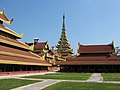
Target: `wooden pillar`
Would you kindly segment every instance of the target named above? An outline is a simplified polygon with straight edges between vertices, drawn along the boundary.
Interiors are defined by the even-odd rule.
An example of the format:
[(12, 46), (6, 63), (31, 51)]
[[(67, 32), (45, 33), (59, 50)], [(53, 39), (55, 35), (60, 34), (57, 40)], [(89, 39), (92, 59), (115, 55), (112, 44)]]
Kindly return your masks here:
[(14, 73), (14, 66), (13, 64), (12, 70)]
[(22, 71), (21, 66), (20, 64), (20, 71)]
[(24, 71), (27, 71), (27, 64), (26, 66), (26, 70)]
[(113, 70), (110, 70), (114, 72), (116, 70), (116, 66), (114, 70), (114, 67), (115, 66), (111, 65), (111, 69)]
[(4, 72), (6, 72), (6, 65), (4, 65)]
[(32, 69), (32, 65), (31, 67), (30, 65), (31, 71), (34, 71)]

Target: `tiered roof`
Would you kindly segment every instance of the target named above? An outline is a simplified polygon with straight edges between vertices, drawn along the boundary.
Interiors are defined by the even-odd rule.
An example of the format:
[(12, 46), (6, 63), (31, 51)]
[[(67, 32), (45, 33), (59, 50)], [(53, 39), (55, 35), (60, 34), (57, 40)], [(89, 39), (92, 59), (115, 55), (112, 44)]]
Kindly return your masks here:
[(9, 20), (5, 14), (3, 9), (0, 13), (0, 20), (8, 24), (11, 24), (13, 20), (14, 19)]
[(46, 53), (49, 49), (48, 41), (44, 42), (38, 42), (39, 39), (38, 38), (34, 38), (34, 43), (25, 43), (28, 45), (32, 47), (33, 48), (33, 52), (40, 56), (42, 56), (44, 58)]
[(0, 23), (0, 31), (1, 31), (8, 34), (9, 35), (15, 36), (13, 37), (20, 39), (18, 38), (22, 38), (23, 34), (18, 34), (10, 29), (2, 25), (3, 22), (8, 23), (6, 24), (11, 24), (13, 20), (14, 19), (9, 20), (6, 16), (4, 12), (4, 10), (0, 12), (0, 20), (2, 23)]
[[(61, 65), (100, 65), (104, 64), (108, 65), (113, 64), (111, 65), (116, 64), (120, 64), (120, 56), (117, 56), (113, 54), (115, 52), (113, 42), (111, 44), (105, 45), (86, 45), (88, 46), (84, 45), (80, 45), (79, 43), (79, 46), (78, 51), (79, 55), (75, 57), (71, 60), (68, 60), (61, 63)], [(97, 55), (95, 54), (96, 52), (97, 54)]]
[(8, 20), (5, 14), (4, 15), (4, 11), (0, 12), (0, 64), (13, 64), (28, 65), (46, 66), (51, 66), (50, 64), (45, 61), (40, 59), (40, 55), (39, 57), (38, 55), (31, 52), (32, 48), (31, 50), (31, 47), (26, 44), (19, 41), (17, 39), (22, 37), (22, 35), (20, 35), (8, 28), (2, 25), (3, 21), (4, 22), (8, 24), (11, 24), (13, 20), (12, 18), (12, 20)]
[(63, 22), (62, 33), (60, 39), (60, 41), (59, 41), (57, 46), (56, 47), (58, 52), (64, 57), (68, 56), (72, 56), (73, 52), (73, 48), (72, 50), (69, 43), (68, 44), (68, 39), (66, 34), (65, 23), (65, 16), (63, 14)]
[(58, 51), (50, 49), (49, 51), (53, 54), (51, 55), (54, 55), (56, 61), (64, 61), (65, 59), (60, 55), (62, 54), (58, 53)]
[(31, 50), (31, 47), (26, 44), (19, 41), (15, 39), (13, 39), (0, 35), (0, 43), (2, 43), (13, 46), (24, 49), (29, 50)]
[(46, 49), (50, 48), (48, 46), (48, 41), (46, 42), (40, 42), (35, 44), (34, 46), (34, 50), (42, 50), (46, 48)]
[(113, 53), (114, 52), (114, 48), (113, 41), (111, 44), (105, 45), (84, 45), (78, 44), (79, 46), (78, 51), (79, 55), (81, 53)]
[(81, 56), (77, 57), (72, 60), (63, 61), (61, 64), (62, 65), (99, 65), (104, 64), (108, 65), (113, 64), (111, 65), (116, 64), (120, 64), (120, 56), (116, 56), (112, 55), (113, 56)]
[(27, 65), (31, 65), (46, 66), (50, 66), (50, 64), (49, 64), (43, 60), (40, 60), (40, 56), (39, 56), (35, 54), (30, 51), (29, 52), (17, 49), (5, 46), (0, 45), (0, 63), (4, 64), (2, 63), (7, 64), (18, 64)]
[(50, 49), (49, 46), (48, 41), (46, 42), (39, 42), (39, 39), (38, 38), (34, 38), (34, 43), (26, 43), (30, 46), (35, 46), (33, 48), (33, 52), (40, 56), (44, 59), (49, 63), (52, 65), (58, 65), (60, 61), (64, 61), (65, 59), (62, 58), (61, 54), (57, 53), (59, 52), (53, 49)]

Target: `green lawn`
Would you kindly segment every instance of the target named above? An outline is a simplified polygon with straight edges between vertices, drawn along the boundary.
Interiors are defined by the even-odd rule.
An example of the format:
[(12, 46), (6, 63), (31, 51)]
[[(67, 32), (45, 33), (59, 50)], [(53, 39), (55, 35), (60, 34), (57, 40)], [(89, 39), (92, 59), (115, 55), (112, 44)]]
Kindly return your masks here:
[(100, 83), (88, 83), (74, 82), (61, 82), (56, 84), (55, 84), (44, 89), (42, 90), (120, 90), (120, 85), (118, 84), (114, 84)]
[(8, 90), (18, 87), (26, 85), (37, 82), (39, 81), (30, 80), (27, 80), (17, 79), (0, 79), (0, 90)]
[(104, 81), (120, 81), (120, 73), (102, 73), (102, 74)]
[(24, 78), (33, 78), (46, 79), (53, 79), (66, 80), (87, 80), (91, 75), (91, 73), (61, 73), (60, 72), (51, 74), (40, 75), (28, 76)]

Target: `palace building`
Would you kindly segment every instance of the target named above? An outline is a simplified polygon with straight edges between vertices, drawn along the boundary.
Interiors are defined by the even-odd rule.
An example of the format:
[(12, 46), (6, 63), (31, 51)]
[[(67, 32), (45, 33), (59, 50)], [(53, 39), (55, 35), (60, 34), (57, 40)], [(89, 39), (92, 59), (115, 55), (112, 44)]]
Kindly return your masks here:
[(44, 42), (39, 42), (39, 39), (38, 38), (34, 38), (34, 43), (25, 43), (29, 45), (29, 46), (33, 46), (33, 53), (37, 54), (38, 55), (44, 60), (51, 64), (52, 65), (48, 67), (49, 72), (50, 71), (54, 71), (59, 70), (59, 65), (61, 61), (66, 60), (63, 58), (62, 57), (58, 52), (59, 51), (54, 50), (54, 48), (50, 49), (48, 41)]
[(60, 65), (61, 71), (70, 72), (120, 72), (120, 56), (115, 55), (114, 52), (115, 54), (114, 42), (110, 43), (112, 44), (102, 45), (81, 45), (79, 42), (78, 47), (79, 47), (78, 50), (78, 54), (80, 55), (78, 55), (71, 60), (63, 61)]
[(5, 14), (3, 9), (0, 13), (0, 74), (5, 74), (5, 73), (9, 74), (11, 72), (25, 72), (29, 73), (32, 72), (51, 71), (59, 70), (63, 72), (120, 72), (120, 56), (115, 54), (115, 51), (114, 42), (104, 45), (83, 45), (79, 43), (78, 44), (78, 54), (73, 56), (73, 49), (71, 49), (66, 33), (65, 22), (65, 17), (63, 14), (63, 18), (62, 33), (60, 39), (56, 47), (57, 49), (54, 50), (54, 48), (50, 49), (49, 46), (48, 41), (44, 42), (39, 42), (39, 38), (35, 38), (33, 43), (24, 43), (18, 40), (21, 39), (23, 36), (23, 34), (19, 34), (3, 25), (3, 23), (10, 24), (13, 22), (13, 19), (9, 20)]
[(76, 55), (72, 56), (73, 52), (74, 51), (70, 48), (70, 44), (68, 42), (67, 35), (66, 37), (65, 21), (65, 17), (63, 14), (63, 20), (62, 33), (59, 43), (58, 41), (57, 50), (65, 59), (66, 57), (66, 61), (61, 62), (60, 65), (60, 71), (71, 72), (120, 72), (120, 56), (115, 55), (115, 53), (114, 42), (110, 43), (112, 44), (102, 45), (80, 45), (82, 44), (78, 43), (78, 55)]
[(8, 20), (7, 16), (5, 14), (3, 9), (0, 13), (0, 73), (5, 72), (23, 71), (35, 71), (48, 70), (48, 66), (51, 66), (51, 64), (50, 64), (44, 60), (38, 55), (32, 52), (33, 50), (33, 46), (30, 46), (18, 40), (22, 38), (23, 34), (19, 34), (8, 28), (3, 25), (3, 23), (10, 24), (12, 23), (13, 19), (12, 20)]

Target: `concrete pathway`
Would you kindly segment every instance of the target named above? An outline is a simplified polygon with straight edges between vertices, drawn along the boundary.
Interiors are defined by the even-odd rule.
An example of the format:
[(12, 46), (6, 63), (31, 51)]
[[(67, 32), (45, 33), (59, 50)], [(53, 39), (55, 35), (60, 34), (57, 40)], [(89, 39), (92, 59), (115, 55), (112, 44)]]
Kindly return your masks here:
[(42, 90), (44, 88), (57, 83), (62, 81), (58, 80), (43, 80), (45, 81), (34, 83), (35, 84), (31, 84), (17, 88), (13, 89), (10, 90)]
[(0, 76), (0, 79), (12, 78), (19, 77), (29, 76), (34, 75), (41, 75), (53, 73), (57, 73), (55, 72), (42, 72), (40, 73), (34, 73), (24, 74), (12, 75), (6, 75)]
[(91, 82), (103, 82), (103, 78), (101, 74), (102, 73), (93, 73), (89, 79), (86, 81)]
[[(105, 81), (103, 82), (103, 78), (101, 74), (99, 73), (93, 73), (89, 79), (87, 80), (61, 80), (47, 79), (42, 79), (28, 78), (22, 78), (20, 77), (24, 75), (11, 77), (14, 78), (22, 79), (31, 80), (36, 80), (41, 81), (43, 82), (39, 82), (27, 85), (12, 89), (10, 90), (41, 90), (49, 86), (60, 82), (65, 82), (63, 81), (68, 82), (90, 82), (103, 83), (111, 83), (120, 84), (120, 82), (114, 81)], [(47, 72), (50, 73), (55, 73), (53, 72)], [(40, 73), (43, 74), (47, 74), (45, 73)], [(26, 76), (25, 74), (24, 76)]]
[[(96, 82), (103, 81), (103, 78), (100, 73), (93, 73), (89, 79), (87, 80), (59, 80), (45, 79), (38, 79), (24, 78), (18, 78), (20, 79), (34, 80), (44, 80), (42, 82), (38, 82), (38, 83), (31, 84), (24, 86), (14, 89), (11, 90), (40, 90), (44, 88), (57, 83), (60, 82), (64, 81), (69, 82)], [(17, 78), (19, 77), (15, 77)]]

